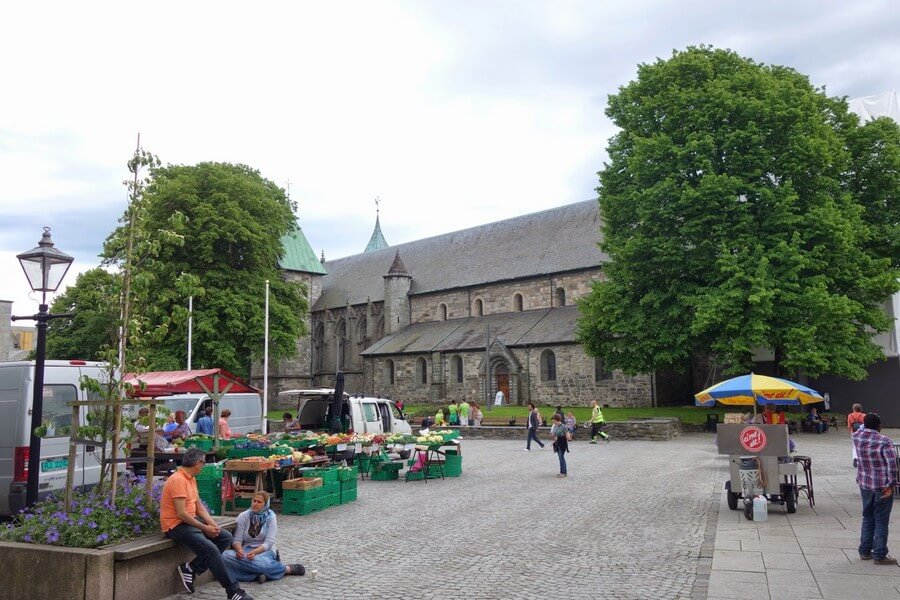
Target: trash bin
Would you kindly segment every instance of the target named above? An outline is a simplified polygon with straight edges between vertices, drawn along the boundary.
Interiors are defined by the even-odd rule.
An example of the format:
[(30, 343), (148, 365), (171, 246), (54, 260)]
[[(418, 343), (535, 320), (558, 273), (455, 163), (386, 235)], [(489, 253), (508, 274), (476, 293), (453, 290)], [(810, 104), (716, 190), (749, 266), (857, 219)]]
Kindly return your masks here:
[(719, 417), (718, 413), (712, 413), (706, 415), (706, 432), (717, 432), (717, 425), (719, 421)]

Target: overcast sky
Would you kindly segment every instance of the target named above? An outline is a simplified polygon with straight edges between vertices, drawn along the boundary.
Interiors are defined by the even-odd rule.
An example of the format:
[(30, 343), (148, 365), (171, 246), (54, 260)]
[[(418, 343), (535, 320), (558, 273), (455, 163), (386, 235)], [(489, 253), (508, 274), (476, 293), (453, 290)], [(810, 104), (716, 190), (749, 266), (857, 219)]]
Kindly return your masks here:
[(315, 252), (331, 259), (362, 252), (374, 227), (376, 196), (381, 198), (381, 225), (388, 244), (397, 244), (595, 197), (596, 172), (604, 166), (606, 142), (614, 130), (604, 114), (607, 96), (635, 77), (637, 65), (698, 43), (730, 48), (759, 61), (792, 66), (835, 95), (866, 96), (900, 87), (900, 13), (890, 1), (729, 2), (461, 0), (369, 1), (301, 2), (8, 3), (0, 34), (3, 91), (0, 95), (0, 299), (14, 300), (13, 314), (31, 314), (37, 307), (14, 255), (37, 245), (43, 226), (50, 226), (56, 246), (77, 259), (65, 282), (98, 264), (97, 253), (125, 207), (126, 166), (140, 131), (142, 146), (170, 164), (222, 161), (248, 164), (284, 188), (299, 202), (298, 219)]

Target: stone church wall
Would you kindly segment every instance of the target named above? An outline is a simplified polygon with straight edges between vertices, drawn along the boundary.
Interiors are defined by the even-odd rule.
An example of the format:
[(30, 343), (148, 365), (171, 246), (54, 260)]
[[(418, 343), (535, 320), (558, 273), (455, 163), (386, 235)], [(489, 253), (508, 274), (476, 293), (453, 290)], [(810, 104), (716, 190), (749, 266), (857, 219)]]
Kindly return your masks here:
[(447, 319), (461, 318), (470, 316), (469, 299), (469, 294), (467, 290), (456, 290), (448, 292), (441, 292), (433, 294), (419, 295), (410, 298), (411, 318), (412, 323), (435, 321), (442, 320), (440, 304), (447, 304)]

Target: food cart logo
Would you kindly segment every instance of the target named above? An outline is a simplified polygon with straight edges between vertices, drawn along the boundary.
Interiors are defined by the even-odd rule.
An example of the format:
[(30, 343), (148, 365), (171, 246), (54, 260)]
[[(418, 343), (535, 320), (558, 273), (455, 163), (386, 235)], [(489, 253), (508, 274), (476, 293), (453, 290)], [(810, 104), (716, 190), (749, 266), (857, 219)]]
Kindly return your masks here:
[(747, 427), (740, 433), (740, 443), (748, 452), (757, 452), (765, 448), (767, 441), (765, 433), (758, 427)]
[(765, 391), (759, 392), (759, 395), (769, 400), (787, 399), (791, 399), (792, 394), (792, 390), (784, 390), (782, 391)]

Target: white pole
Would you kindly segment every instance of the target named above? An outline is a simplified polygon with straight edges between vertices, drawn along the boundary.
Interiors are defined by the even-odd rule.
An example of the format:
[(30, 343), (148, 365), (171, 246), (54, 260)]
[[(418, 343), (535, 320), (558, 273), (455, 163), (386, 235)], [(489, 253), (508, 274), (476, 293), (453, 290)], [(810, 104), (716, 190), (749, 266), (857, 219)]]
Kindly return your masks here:
[(262, 427), (261, 429), (263, 434), (267, 434), (267, 420), (268, 404), (267, 400), (268, 388), (268, 370), (269, 324), (269, 290), (270, 284), (268, 278), (265, 282), (265, 305), (264, 348), (263, 379), (263, 402)]
[(188, 326), (187, 349), (187, 369), (188, 371), (192, 370), (192, 330), (193, 308), (193, 297), (192, 294), (189, 298), (189, 313)]

